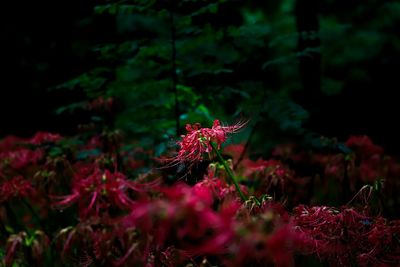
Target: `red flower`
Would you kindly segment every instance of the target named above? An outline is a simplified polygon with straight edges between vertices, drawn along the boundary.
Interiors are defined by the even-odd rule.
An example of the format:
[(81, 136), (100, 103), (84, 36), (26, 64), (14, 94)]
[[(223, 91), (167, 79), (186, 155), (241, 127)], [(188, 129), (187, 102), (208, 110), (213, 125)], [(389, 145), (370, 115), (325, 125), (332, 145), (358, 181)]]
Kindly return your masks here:
[(17, 251), (22, 249), (23, 247), (27, 248), (31, 250), (31, 258), (24, 260), (35, 266), (43, 266), (43, 258), (50, 242), (48, 238), (44, 232), (37, 230), (30, 236), (25, 232), (19, 232), (18, 234), (14, 234), (9, 237), (7, 241), (7, 251), (5, 259), (5, 266), (14, 266), (13, 263), (17, 255)]
[(56, 142), (62, 139), (62, 137), (58, 134), (54, 134), (46, 132), (37, 132), (29, 141), (29, 143), (33, 144), (38, 145), (45, 143), (51, 143)]
[[(222, 200), (228, 198), (228, 196), (232, 196), (232, 197), (236, 196), (237, 191), (236, 190), (234, 186), (235, 185), (231, 185), (227, 184), (225, 180), (215, 178), (211, 178), (205, 177), (202, 181), (198, 183), (194, 186), (194, 190), (207, 190), (212, 193), (214, 198), (220, 200)], [(240, 188), (244, 191), (246, 191), (245, 188)]]
[[(76, 202), (78, 202), (81, 217), (85, 217), (89, 215), (89, 213), (97, 215), (102, 211), (106, 210), (111, 206), (118, 207), (122, 209), (129, 209), (133, 206), (134, 202), (128, 195), (128, 190), (139, 191), (143, 191), (146, 186), (152, 186), (156, 183), (144, 185), (129, 180), (121, 173), (116, 172), (112, 173), (107, 170), (103, 171), (97, 167), (92, 173), (86, 177), (78, 172), (74, 177), (72, 189), (72, 194), (60, 197), (54, 197), (59, 200), (54, 205), (55, 207), (62, 208), (67, 207)], [(84, 167), (83, 174), (87, 171)]]
[(260, 158), (256, 161), (245, 159), (242, 164), (244, 168), (243, 175), (250, 178), (258, 184), (257, 188), (259, 192), (266, 193), (271, 193), (270, 190), (277, 189), (282, 192), (286, 189), (289, 181), (294, 181), (293, 177), (294, 173), (282, 162), (277, 160), (264, 160)]
[(24, 140), (21, 138), (14, 136), (10, 136), (12, 135), (5, 137), (1, 140), (0, 141), (0, 151), (5, 152), (14, 150), (19, 144), (23, 143)]
[(359, 167), (360, 177), (363, 182), (373, 182), (379, 178), (384, 176), (384, 172), (380, 169), (382, 169), (381, 165), (382, 163), (381, 159), (379, 155), (374, 155), (369, 158), (362, 161)]
[(141, 201), (135, 204), (131, 214), (124, 220), (124, 224), (120, 229), (127, 229), (130, 227), (134, 227), (144, 233), (153, 237), (155, 247), (160, 248), (168, 246), (173, 242), (175, 248), (184, 250), (193, 255), (210, 254), (216, 254), (225, 251), (225, 247), (232, 231), (229, 226), (238, 207), (237, 203), (235, 208), (228, 212), (229, 209), (224, 208), (218, 213), (213, 210), (211, 206), (213, 201), (210, 191), (205, 188), (191, 188), (185, 185), (179, 184), (170, 188), (165, 188), (161, 190), (165, 195), (165, 199), (149, 201)]
[(233, 162), (237, 163), (243, 152), (244, 152), (245, 146), (244, 144), (231, 144), (225, 147), (224, 148), (224, 154), (231, 156), (233, 160)]
[(317, 254), (319, 257), (327, 259), (332, 266), (350, 266), (351, 262), (357, 259), (359, 266), (397, 266), (400, 259), (400, 253), (398, 241), (392, 238), (400, 232), (399, 223), (395, 221), (389, 226), (383, 218), (372, 218), (359, 213), (355, 210), (351, 208), (347, 208), (337, 209), (329, 207), (311, 207), (299, 206), (294, 209), (295, 215), (294, 216), (298, 231), (309, 237), (309, 244), (312, 252)]
[(15, 255), (19, 247), (22, 245), (24, 240), (26, 236), (26, 233), (24, 232), (20, 232), (20, 233), (16, 235), (12, 235), (8, 238), (7, 243), (7, 251), (5, 259), (5, 266), (12, 266), (12, 264), (14, 260)]
[(27, 197), (32, 196), (36, 194), (36, 190), (35, 190), (30, 182), (26, 180), (21, 176), (17, 176), (0, 184), (0, 203), (8, 200), (13, 197)]
[(0, 153), (0, 158), (6, 166), (8, 165), (17, 170), (25, 167), (31, 164), (36, 164), (43, 156), (43, 151), (41, 150), (37, 150), (33, 151), (28, 149), (22, 148), (16, 150)]
[(379, 155), (383, 154), (383, 149), (380, 147), (374, 144), (368, 136), (352, 136), (347, 140), (346, 145), (349, 147), (354, 149), (358, 152), (364, 157), (365, 156), (367, 157), (375, 154), (379, 154)]
[(294, 266), (294, 252), (298, 251), (302, 244), (300, 241), (302, 235), (298, 233), (289, 221), (289, 217), (286, 211), (283, 210), (282, 206), (270, 201), (264, 201), (262, 207), (258, 207), (258, 212), (255, 212), (247, 207), (242, 206), (237, 214), (236, 220), (231, 220), (231, 226), (225, 228), (232, 229), (233, 233), (231, 239), (227, 239), (225, 244), (226, 248), (226, 252), (220, 256), (226, 266), (273, 266), (290, 266)]
[(73, 266), (90, 266), (94, 263), (98, 263), (101, 266), (139, 266), (137, 262), (143, 255), (144, 251), (144, 247), (138, 247), (138, 243), (136, 239), (137, 235), (130, 229), (126, 229), (120, 230), (119, 219), (110, 219), (106, 217), (102, 218), (96, 217), (92, 217), (87, 220), (82, 221), (74, 227), (68, 227), (59, 231), (54, 240), (56, 245), (61, 251), (61, 257), (64, 261), (68, 261), (68, 258), (72, 258), (79, 259), (79, 263), (74, 262)]
[(282, 226), (273, 232), (266, 242), (266, 246), (270, 255), (274, 262), (276, 266), (294, 266), (294, 262), (293, 255), (295, 242), (297, 239), (296, 233), (294, 231), (292, 225), (288, 224)]
[(183, 139), (178, 143), (180, 149), (177, 156), (171, 160), (173, 164), (188, 163), (190, 167), (196, 162), (202, 161), (205, 154), (211, 155), (212, 149), (211, 142), (215, 142), (219, 148), (226, 140), (228, 134), (236, 133), (245, 126), (246, 122), (240, 122), (234, 125), (230, 126), (222, 126), (219, 120), (215, 120), (213, 124), (212, 128), (201, 128), (200, 124), (196, 124), (192, 125), (188, 124), (186, 126), (187, 134), (182, 136)]

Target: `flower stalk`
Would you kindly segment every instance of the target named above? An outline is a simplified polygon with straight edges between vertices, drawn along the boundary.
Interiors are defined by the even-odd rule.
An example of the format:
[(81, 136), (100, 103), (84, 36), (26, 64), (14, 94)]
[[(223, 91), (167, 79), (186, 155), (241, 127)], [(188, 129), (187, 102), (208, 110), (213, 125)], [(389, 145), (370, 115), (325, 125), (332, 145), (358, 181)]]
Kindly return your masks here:
[(210, 142), (210, 144), (213, 150), (216, 154), (219, 161), (224, 167), (227, 173), (234, 185), (241, 198), (244, 202), (247, 201), (247, 197), (244, 195), (239, 186), (233, 173), (231, 169), (227, 164), (223, 158), (217, 147), (217, 146), (214, 142)]

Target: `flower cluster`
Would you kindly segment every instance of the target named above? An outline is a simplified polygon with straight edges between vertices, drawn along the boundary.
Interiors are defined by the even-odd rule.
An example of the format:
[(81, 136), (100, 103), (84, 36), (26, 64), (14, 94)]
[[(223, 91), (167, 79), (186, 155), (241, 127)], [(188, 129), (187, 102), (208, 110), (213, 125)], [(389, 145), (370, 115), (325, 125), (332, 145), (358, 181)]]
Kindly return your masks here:
[(36, 194), (36, 189), (35, 189), (30, 181), (26, 180), (21, 176), (16, 176), (12, 178), (13, 179), (3, 181), (0, 185), (0, 203), (7, 201), (14, 197), (17, 198), (21, 198), (33, 196)]
[(128, 190), (138, 191), (142, 190), (140, 185), (133, 181), (128, 180), (123, 174), (117, 172), (113, 173), (108, 170), (104, 171), (95, 166), (94, 171), (88, 174), (86, 169), (80, 170), (74, 175), (72, 183), (72, 193), (69, 195), (58, 197), (60, 196), (55, 197), (56, 201), (53, 205), (58, 208), (65, 208), (78, 201), (81, 217), (85, 217), (92, 213), (92, 214), (99, 215), (101, 211), (106, 210), (111, 206), (116, 206), (122, 209), (130, 209), (134, 202), (128, 195)]
[(331, 266), (352, 266), (356, 261), (358, 266), (395, 266), (400, 260), (400, 245), (397, 239), (400, 229), (400, 221), (394, 221), (389, 223), (381, 217), (373, 218), (364, 215), (351, 208), (345, 208), (338, 209), (330, 207), (322, 206), (309, 207), (301, 205), (294, 209), (294, 215), (296, 227), (298, 231), (308, 237), (308, 241), (309, 253), (313, 253), (328, 261)]
[[(123, 143), (119, 132), (101, 132), (95, 136), (67, 138), (44, 132), (27, 139), (9, 137), (0, 142), (0, 244), (1, 266), (187, 266), (277, 266), (281, 267), (308, 266), (315, 260), (330, 266), (397, 266), (400, 261), (400, 222), (397, 214), (400, 167), (397, 159), (386, 155), (366, 137), (351, 137), (347, 143), (349, 150), (329, 153), (305, 151), (292, 144), (279, 146), (269, 155), (253, 155), (244, 144), (222, 147), (229, 135), (241, 129), (245, 125), (222, 126), (217, 119), (211, 128), (202, 128), (197, 124), (187, 126), (187, 133), (178, 144), (180, 149), (177, 156), (170, 160), (173, 164), (184, 163), (189, 166), (201, 161), (205, 165), (204, 172), (190, 174), (197, 177), (190, 183), (179, 178), (179, 173), (174, 173), (176, 180), (167, 180), (166, 174), (153, 166), (154, 151)], [(326, 206), (324, 196), (336, 191), (337, 187), (348, 188), (351, 193), (342, 199), (348, 204), (338, 207)], [(310, 207), (301, 203), (313, 203)], [(210, 162), (203, 160), (209, 155)]]
[(240, 122), (234, 125), (228, 126), (222, 126), (219, 120), (215, 120), (213, 124), (212, 128), (202, 128), (198, 123), (193, 125), (187, 124), (186, 127), (187, 134), (182, 136), (182, 140), (178, 142), (179, 148), (178, 154), (175, 158), (171, 159), (174, 164), (180, 163), (184, 163), (191, 166), (195, 163), (203, 160), (205, 155), (209, 155), (209, 158), (212, 158), (211, 155), (213, 151), (212, 142), (216, 144), (218, 149), (220, 148), (223, 143), (227, 140), (227, 135), (230, 134), (236, 133), (247, 124), (244, 122)]

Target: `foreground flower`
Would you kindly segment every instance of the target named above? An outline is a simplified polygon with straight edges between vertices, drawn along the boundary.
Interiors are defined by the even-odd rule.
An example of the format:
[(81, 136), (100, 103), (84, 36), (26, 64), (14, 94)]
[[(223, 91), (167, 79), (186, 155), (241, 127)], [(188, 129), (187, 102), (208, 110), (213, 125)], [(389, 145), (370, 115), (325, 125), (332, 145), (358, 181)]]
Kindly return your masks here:
[(231, 126), (222, 126), (219, 120), (215, 120), (213, 124), (212, 128), (201, 128), (200, 124), (186, 125), (187, 134), (182, 136), (182, 141), (178, 142), (180, 149), (177, 156), (171, 159), (172, 166), (180, 164), (186, 165), (187, 164), (190, 170), (195, 163), (203, 161), (205, 154), (211, 159), (214, 152), (217, 157), (218, 161), (222, 164), (240, 196), (243, 201), (247, 200), (246, 196), (242, 192), (232, 170), (226, 163), (219, 151), (221, 146), (227, 139), (228, 134), (236, 133), (247, 124), (244, 121)]
[[(236, 221), (236, 214), (240, 206), (240, 202), (233, 200), (229, 200), (219, 207), (217, 212), (214, 207), (215, 201), (211, 191), (206, 188), (193, 188), (181, 183), (179, 183), (171, 187), (166, 187), (159, 189), (163, 194), (162, 198), (155, 200), (144, 200), (137, 202), (132, 210), (131, 214), (124, 218), (123, 224), (118, 229), (137, 229), (139, 234), (140, 240), (147, 240), (151, 242), (149, 245), (150, 252), (154, 255), (160, 255), (159, 252), (165, 253), (162, 258), (170, 263), (164, 266), (186, 266), (183, 262), (190, 261), (191, 257), (212, 255), (214, 257), (222, 257), (228, 252), (227, 247), (237, 234), (235, 229)], [(167, 250), (171, 245), (174, 249), (173, 257)], [(179, 263), (175, 261), (183, 261)]]
[(210, 158), (213, 151), (212, 142), (216, 143), (218, 150), (227, 139), (228, 134), (236, 133), (246, 125), (246, 122), (240, 122), (234, 125), (230, 126), (222, 126), (219, 120), (215, 120), (213, 124), (212, 128), (201, 128), (200, 124), (197, 123), (192, 125), (188, 124), (186, 126), (187, 134), (182, 136), (182, 141), (178, 142), (180, 148), (177, 156), (172, 159), (173, 164), (177, 164), (182, 163), (187, 164), (191, 167), (195, 163), (203, 160), (205, 155), (209, 155)]
[(83, 171), (76, 173), (73, 180), (72, 191), (71, 195), (61, 196), (57, 196), (54, 198), (58, 201), (52, 205), (61, 209), (65, 208), (76, 202), (78, 202), (81, 217), (86, 217), (89, 215), (97, 215), (111, 207), (117, 207), (121, 209), (130, 209), (134, 202), (130, 197), (128, 190), (131, 190), (137, 192), (145, 191), (147, 187), (151, 187), (157, 184), (157, 180), (152, 183), (144, 184), (140, 184), (135, 181), (128, 180), (126, 176), (118, 172), (113, 173), (108, 170), (104, 171), (97, 167), (87, 176), (85, 176), (85, 171)]

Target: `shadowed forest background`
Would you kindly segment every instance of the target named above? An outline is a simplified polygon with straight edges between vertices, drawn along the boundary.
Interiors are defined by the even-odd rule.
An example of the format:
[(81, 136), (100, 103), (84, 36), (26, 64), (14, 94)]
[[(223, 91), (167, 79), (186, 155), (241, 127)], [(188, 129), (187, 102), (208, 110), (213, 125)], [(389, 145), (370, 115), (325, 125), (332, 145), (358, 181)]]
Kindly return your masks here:
[(47, 1), (7, 1), (2, 6), (0, 20), (0, 57), (2, 89), (0, 97), (0, 267), (45, 266), (197, 266), (201, 267), (222, 266), (397, 266), (400, 261), (400, 156), (398, 86), (400, 55), (400, 2), (371, 0), (359, 1), (309, 0), (257, 1), (222, 0), (157, 0)]
[[(171, 23), (170, 11), (173, 12), (176, 58), (176, 80), (180, 101), (179, 110), (181, 127), (187, 121), (206, 120), (205, 113), (228, 120), (239, 114), (258, 122), (260, 138), (255, 142), (268, 142), (278, 136), (303, 133), (302, 127), (328, 137), (346, 138), (351, 134), (366, 134), (389, 151), (399, 153), (399, 131), (395, 124), (399, 110), (396, 88), (400, 50), (399, 29), (400, 4), (394, 1), (286, 1), (245, 1), (135, 1), (134, 6), (127, 1), (22, 1), (5, 3), (1, 20), (1, 57), (3, 89), (1, 93), (1, 134), (31, 135), (39, 129), (65, 133), (74, 133), (77, 123), (85, 123), (79, 113), (79, 103), (101, 95), (114, 97), (119, 104), (116, 113), (118, 126), (132, 134), (143, 133), (139, 122), (152, 120), (158, 130), (174, 127), (175, 114), (172, 69)], [(55, 114), (57, 109), (75, 103), (71, 108)]]

